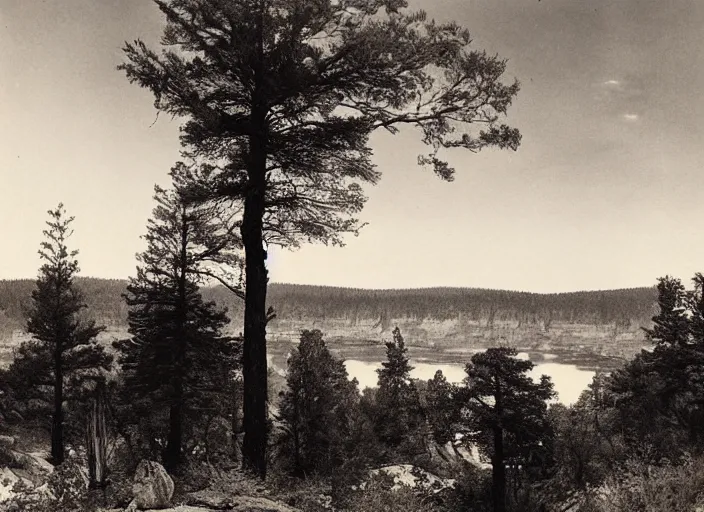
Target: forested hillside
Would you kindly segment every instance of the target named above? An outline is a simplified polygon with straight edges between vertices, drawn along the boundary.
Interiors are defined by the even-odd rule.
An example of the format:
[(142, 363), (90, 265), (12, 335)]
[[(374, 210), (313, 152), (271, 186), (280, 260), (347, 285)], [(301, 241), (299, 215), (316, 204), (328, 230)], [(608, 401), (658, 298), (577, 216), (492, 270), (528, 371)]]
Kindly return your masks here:
[[(277, 323), (296, 322), (322, 323), (333, 320), (351, 325), (370, 322), (384, 330), (395, 320), (402, 319), (420, 321), (425, 320), (441, 322), (454, 320), (489, 325), (511, 322), (517, 325), (538, 325), (545, 329), (556, 324), (578, 324), (599, 327), (619, 324), (632, 329), (648, 325), (655, 310), (656, 294), (655, 288), (639, 288), (618, 290), (547, 294), (466, 288), (441, 288), (390, 290), (372, 290), (273, 283), (269, 289), (269, 302), (277, 312)], [(91, 316), (111, 328), (120, 329), (126, 326), (127, 308), (122, 298), (126, 285), (125, 280), (80, 278), (76, 281), (85, 294)], [(0, 331), (5, 335), (24, 326), (23, 309), (29, 301), (34, 284), (33, 280), (1, 280), (0, 285)], [(204, 288), (204, 297), (226, 307), (237, 322), (241, 315), (241, 301), (222, 286)]]
[(359, 319), (378, 318), (382, 315), (392, 318), (451, 320), (461, 317), (470, 321), (513, 321), (525, 323), (533, 323), (546, 321), (601, 325), (623, 320), (645, 325), (651, 319), (656, 298), (655, 288), (638, 288), (634, 289), (554, 294), (540, 294), (510, 291), (467, 288), (439, 288), (384, 290), (369, 290), (300, 285), (274, 284), (270, 290), (270, 301), (281, 317), (294, 319), (315, 318), (334, 318)]

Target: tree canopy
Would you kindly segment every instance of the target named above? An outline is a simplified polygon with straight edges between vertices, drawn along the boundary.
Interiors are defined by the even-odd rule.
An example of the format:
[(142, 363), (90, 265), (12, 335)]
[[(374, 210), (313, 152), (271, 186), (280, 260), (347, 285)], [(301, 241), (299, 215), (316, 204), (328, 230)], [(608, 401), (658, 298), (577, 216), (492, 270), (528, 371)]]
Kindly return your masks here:
[[(243, 198), (254, 180), (250, 174), (252, 135), (265, 135), (266, 145), (264, 229), (267, 243), (295, 244), (302, 240), (340, 241), (338, 233), (356, 230), (357, 222), (338, 215), (358, 213), (364, 201), (362, 190), (355, 182), (376, 182), (380, 176), (372, 164), (367, 135), (380, 127), (395, 133), (404, 125), (418, 128), (431, 153), (419, 156), (419, 163), (430, 167), (443, 179), (452, 180), (454, 169), (439, 157), (441, 148), (463, 148), (475, 152), (489, 145), (517, 149), (520, 139), (518, 131), (500, 123), (518, 90), (518, 82), (502, 83), (506, 62), (485, 52), (467, 49), (471, 41), (468, 31), (453, 23), (438, 24), (421, 11), (407, 13), (405, 0), (371, 0), (311, 1), (295, 0), (211, 0), (157, 0), (167, 20), (163, 41), (167, 48), (158, 54), (139, 40), (124, 46), (128, 62), (121, 66), (129, 79), (154, 92), (156, 109), (185, 119), (181, 136), (185, 157), (208, 160), (197, 181), (210, 190), (199, 190), (211, 197)], [(262, 118), (259, 126), (254, 118), (255, 110)]]

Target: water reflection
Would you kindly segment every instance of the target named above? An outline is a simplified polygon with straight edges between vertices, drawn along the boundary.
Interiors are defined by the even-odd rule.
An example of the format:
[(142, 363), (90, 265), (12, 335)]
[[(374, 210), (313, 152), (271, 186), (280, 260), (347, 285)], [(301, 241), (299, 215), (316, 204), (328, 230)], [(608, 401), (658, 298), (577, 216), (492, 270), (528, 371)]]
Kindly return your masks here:
[[(573, 365), (549, 362), (538, 362), (530, 375), (536, 382), (544, 374), (551, 377), (558, 395), (557, 401), (567, 405), (574, 403), (591, 382), (595, 371), (582, 370)], [(432, 379), (437, 370), (441, 370), (448, 381), (454, 383), (460, 383), (466, 375), (464, 371), (464, 364), (458, 363), (454, 364), (411, 361), (414, 368), (411, 374), (412, 378), (423, 380)], [(357, 378), (360, 389), (377, 386), (377, 369), (381, 368), (381, 363), (350, 359), (344, 362), (350, 378)], [(528, 359), (528, 354), (521, 353), (517, 356), (523, 359)], [(544, 357), (546, 361), (552, 357)]]

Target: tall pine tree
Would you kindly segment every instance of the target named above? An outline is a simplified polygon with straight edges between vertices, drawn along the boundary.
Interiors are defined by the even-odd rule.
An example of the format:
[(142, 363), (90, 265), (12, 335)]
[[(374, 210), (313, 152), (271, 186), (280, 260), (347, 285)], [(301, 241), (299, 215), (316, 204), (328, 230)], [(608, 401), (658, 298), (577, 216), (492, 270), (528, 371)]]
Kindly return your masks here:
[[(199, 288), (203, 276), (217, 275), (212, 263), (237, 265), (236, 255), (230, 249), (237, 246), (233, 225), (221, 225), (222, 219), (210, 208), (187, 206), (177, 192), (156, 188), (155, 198), (157, 205), (148, 224), (147, 249), (138, 258), (140, 264), (136, 277), (130, 279), (125, 297), (129, 307), (128, 320), (131, 339), (119, 343), (124, 377), (124, 390), (130, 402), (141, 407), (142, 413), (153, 416), (167, 409), (168, 424), (162, 430), (157, 426), (155, 435), (165, 431), (166, 443), (162, 456), (167, 469), (174, 470), (183, 459), (185, 438), (197, 421), (208, 413), (222, 408), (222, 402), (233, 403), (232, 397), (225, 396), (226, 390), (231, 390), (232, 371), (239, 365), (239, 344), (232, 338), (222, 334), (229, 321), (225, 310), (218, 309), (214, 303), (203, 301)], [(230, 284), (231, 289), (237, 291), (236, 284)]]
[(356, 232), (360, 226), (355, 218), (366, 200), (359, 182), (375, 184), (380, 176), (371, 162), (370, 135), (379, 128), (397, 134), (402, 126), (415, 129), (429, 149), (417, 162), (432, 169), (441, 179), (452, 181), (454, 170), (440, 155), (441, 149), (458, 148), (474, 152), (490, 146), (517, 149), (521, 134), (501, 122), (518, 90), (518, 83), (503, 84), (505, 62), (484, 52), (469, 50), (470, 33), (454, 23), (438, 24), (421, 12), (408, 12), (406, 0), (155, 0), (167, 19), (163, 42), (169, 48), (158, 54), (140, 41), (125, 46), (128, 62), (122, 66), (129, 80), (153, 91), (158, 109), (186, 120), (181, 136), (185, 158), (198, 164), (208, 161), (207, 179), (196, 198), (202, 200), (230, 198), (242, 209), (241, 233), (246, 257), (243, 368), (245, 390), (243, 451), (246, 465), (263, 477), (266, 471), (266, 419), (267, 363), (266, 355), (267, 293), (266, 244), (297, 245), (303, 241), (341, 242), (342, 233)]
[(67, 246), (67, 240), (72, 234), (71, 224), (74, 218), (67, 216), (62, 203), (57, 208), (48, 212), (50, 217), (39, 254), (44, 263), (40, 269), (27, 320), (27, 332), (32, 335), (32, 340), (23, 344), (18, 351), (9, 372), (16, 382), (15, 388), (21, 397), (38, 399), (51, 405), (51, 455), (53, 463), (58, 464), (64, 461), (65, 429), (65, 408), (67, 400), (83, 399), (81, 387), (87, 377), (93, 377), (110, 367), (112, 359), (95, 341), (96, 336), (105, 329), (82, 315), (86, 305), (82, 294), (75, 286), (74, 279), (79, 270), (76, 250), (70, 251)]

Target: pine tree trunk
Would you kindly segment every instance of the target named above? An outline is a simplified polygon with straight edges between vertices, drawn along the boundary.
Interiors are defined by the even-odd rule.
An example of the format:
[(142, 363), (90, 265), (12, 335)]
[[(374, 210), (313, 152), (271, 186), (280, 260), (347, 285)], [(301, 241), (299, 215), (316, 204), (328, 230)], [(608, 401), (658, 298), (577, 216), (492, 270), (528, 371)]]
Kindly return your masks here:
[(293, 436), (294, 452), (294, 456), (295, 474), (302, 474), (301, 467), (302, 467), (301, 460), (300, 446), (299, 433), (299, 429), (300, 415), (298, 407), (298, 393), (295, 394), (293, 403), (294, 409), (293, 411), (294, 423), (292, 430)]
[[(176, 354), (176, 363), (174, 367), (173, 384), (173, 393), (172, 400), (169, 412), (169, 429), (167, 437), (167, 445), (164, 451), (163, 460), (165, 468), (172, 473), (182, 461), (183, 426), (184, 404), (183, 374), (185, 366), (185, 344), (186, 342), (184, 329), (181, 329), (182, 333), (177, 341)], [(183, 322), (185, 322), (185, 311), (183, 314)]]
[(232, 448), (232, 456), (233, 460), (237, 461), (240, 459), (239, 440), (238, 434), (239, 430), (239, 410), (240, 404), (236, 394), (233, 398), (234, 404), (232, 410), (231, 428)]
[(174, 397), (174, 403), (171, 405), (169, 413), (169, 430), (167, 440), (167, 444), (163, 458), (165, 467), (169, 472), (173, 472), (181, 462), (182, 444), (182, 420), (183, 412), (180, 395), (179, 391), (176, 391)]
[(497, 423), (493, 428), (493, 437), (494, 451), (492, 459), (492, 495), (494, 507), (494, 512), (505, 512), (506, 508), (505, 502), (506, 498), (506, 476), (504, 456), (503, 429), (501, 424), (503, 415), (503, 407), (502, 392), (499, 375), (495, 375), (495, 391), (494, 395), (495, 401), (495, 412), (498, 419)]
[(265, 264), (266, 255), (263, 246), (262, 222), (263, 212), (263, 193), (261, 189), (252, 193), (246, 198), (242, 234), (245, 251), (245, 303), (244, 326), (243, 361), (244, 399), (243, 404), (243, 418), (244, 436), (242, 452), (244, 468), (252, 471), (263, 479), (266, 473), (267, 421), (267, 389), (266, 328), (266, 310), (267, 272)]
[(87, 449), (89, 473), (89, 487), (93, 489), (102, 488), (106, 485), (107, 455), (107, 443), (106, 408), (104, 394), (104, 383), (99, 381), (96, 386), (95, 395), (93, 399), (88, 421), (87, 436)]
[(54, 372), (55, 376), (54, 391), (54, 408), (52, 417), (51, 456), (52, 460), (55, 465), (61, 464), (64, 460), (63, 423), (63, 373), (60, 344), (56, 349), (54, 357)]
[(182, 461), (184, 401), (184, 382), (186, 367), (186, 353), (189, 336), (187, 324), (188, 308), (186, 289), (187, 285), (189, 225), (187, 218), (186, 206), (181, 210), (180, 259), (180, 272), (178, 276), (178, 301), (176, 305), (176, 320), (178, 328), (176, 334), (175, 361), (172, 378), (173, 386), (173, 394), (169, 414), (169, 430), (167, 438), (167, 445), (163, 456), (165, 467), (169, 472), (173, 472)]
[(498, 427), (493, 429), (494, 439), (494, 455), (492, 459), (492, 490), (494, 506), (494, 512), (505, 512), (506, 509), (505, 504), (506, 480), (504, 457), (503, 436), (502, 428)]
[(267, 401), (266, 316), (267, 273), (263, 234), (263, 221), (265, 205), (267, 150), (266, 101), (264, 87), (263, 15), (264, 4), (259, 5), (256, 54), (254, 58), (254, 88), (252, 96), (251, 127), (252, 132), (249, 138), (248, 188), (244, 203), (244, 210), (241, 232), (245, 255), (245, 296), (243, 361), (243, 380), (244, 386), (243, 419), (244, 434), (242, 454), (244, 467), (263, 479), (266, 475), (267, 421)]

